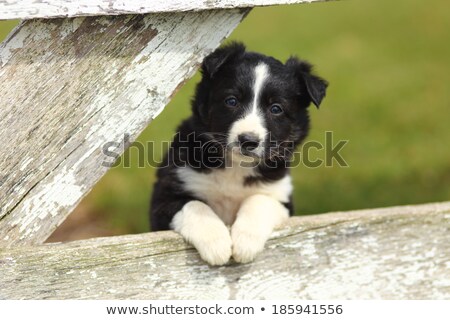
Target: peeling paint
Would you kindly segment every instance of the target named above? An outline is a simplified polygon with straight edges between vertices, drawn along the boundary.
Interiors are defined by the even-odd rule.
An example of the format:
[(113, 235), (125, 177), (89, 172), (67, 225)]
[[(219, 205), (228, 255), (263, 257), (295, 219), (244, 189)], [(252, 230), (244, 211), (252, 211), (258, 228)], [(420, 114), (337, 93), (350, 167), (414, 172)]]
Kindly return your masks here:
[(77, 30), (81, 25), (85, 19), (85, 17), (79, 17), (77, 18), (65, 20), (63, 25), (61, 27), (58, 32), (59, 32), (61, 40), (65, 39), (68, 36), (72, 34), (77, 31)]
[[(0, 81), (9, 90), (0, 89), (0, 104), (5, 101), (22, 104), (20, 109), (11, 107), (0, 109), (0, 126), (2, 133), (17, 132), (9, 123), (20, 121), (21, 133), (13, 135), (14, 154), (0, 155), (0, 163), (7, 157), (5, 170), (13, 172), (0, 188), (0, 193), (9, 190), (15, 191), (0, 201), (0, 207), (3, 215), (0, 227), (1, 245), (36, 243), (43, 242), (74, 208), (86, 192), (97, 182), (107, 169), (101, 165), (105, 156), (99, 150), (108, 141), (122, 141), (124, 133), (129, 133), (131, 142), (164, 107), (177, 87), (193, 74), (200, 60), (214, 49), (239, 23), (245, 13), (241, 10), (191, 12), (140, 16), (123, 16), (113, 17), (26, 21), (0, 52), (2, 66)], [(12, 53), (23, 59), (42, 62), (28, 65), (11, 66), (5, 62), (12, 61)], [(25, 81), (17, 82), (16, 72), (20, 73)], [(192, 37), (184, 37), (187, 29), (192, 31)], [(23, 169), (24, 174), (16, 174), (16, 168)], [(23, 76), (23, 72), (29, 72), (31, 76)], [(7, 121), (12, 118), (20, 120)]]
[(214, 9), (228, 9), (232, 8), (277, 5), (282, 4), (307, 3), (325, 0), (218, 0), (212, 1), (198, 0), (184, 1), (176, 0), (154, 1), (143, 0), (125, 1), (115, 1), (95, 0), (83, 1), (51, 0), (30, 1), (23, 3), (24, 1), (12, 0), (5, 3), (0, 1), (0, 19), (18, 19), (68, 17), (80, 16), (103, 15), (134, 14), (169, 12), (175, 12), (194, 11)]
[(24, 161), (23, 162), (20, 167), (19, 170), (24, 171), (27, 167), (34, 159), (35, 158), (29, 158)]
[[(54, 177), (52, 182), (45, 184), (39, 192), (28, 198), (23, 203), (23, 210), (26, 214), (11, 222), (12, 226), (19, 225), (19, 232), (23, 233), (26, 237), (39, 230), (39, 226), (34, 223), (36, 217), (41, 220), (57, 215), (60, 209), (66, 207), (70, 206), (81, 198), (83, 194), (81, 185), (79, 186), (74, 175), (74, 169), (63, 168), (58, 175)], [(35, 225), (31, 229), (30, 225)]]
[[(0, 261), (2, 272), (0, 279), (0, 296), (9, 299), (52, 299), (56, 291), (60, 299), (84, 298), (91, 299), (243, 299), (450, 299), (450, 236), (446, 216), (450, 210), (450, 202), (437, 204), (410, 206), (291, 218), (287, 226), (269, 240), (265, 249), (253, 263), (239, 264), (232, 262), (227, 266), (210, 267), (201, 260), (197, 252), (187, 245), (174, 232), (165, 232), (94, 239), (65, 244), (13, 248), (15, 257), (22, 257), (11, 264), (12, 252), (0, 251)], [(305, 224), (310, 230), (304, 232)]]
[(2, 43), (0, 45), (0, 64), (2, 68), (6, 65), (12, 56), (15, 50), (19, 49), (23, 47), (26, 40), (26, 39), (31, 35), (26, 32), (23, 32), (20, 28), (16, 29), (12, 32), (16, 32), (12, 38), (9, 38)]

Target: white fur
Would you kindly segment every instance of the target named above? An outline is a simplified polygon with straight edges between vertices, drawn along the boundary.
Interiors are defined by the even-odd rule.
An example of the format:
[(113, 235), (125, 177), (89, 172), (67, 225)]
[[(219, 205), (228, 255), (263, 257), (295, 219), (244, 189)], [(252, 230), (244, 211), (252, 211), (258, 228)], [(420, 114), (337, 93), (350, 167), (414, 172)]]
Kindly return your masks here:
[(233, 257), (237, 262), (246, 263), (252, 261), (263, 249), (265, 243), (274, 229), (280, 225), (288, 218), (289, 214), (288, 209), (278, 201), (269, 196), (257, 194), (247, 198), (242, 204), (237, 214), (237, 218), (231, 229), (231, 235), (233, 246)]
[[(273, 183), (260, 183), (244, 186), (245, 177), (254, 174), (252, 169), (235, 166), (230, 168), (216, 169), (208, 173), (202, 173), (189, 168), (179, 168), (177, 172), (179, 178), (184, 184), (184, 188), (203, 201), (192, 201), (187, 204), (173, 218), (171, 227), (196, 247), (203, 259), (212, 265), (220, 265), (227, 262), (232, 253), (236, 261), (245, 263), (253, 260), (258, 253), (262, 251), (265, 243), (273, 229), (284, 221), (288, 216), (288, 210), (280, 203), (289, 201), (289, 196), (292, 191), (291, 177), (287, 176)], [(231, 237), (226, 225), (232, 226)]]
[(223, 265), (231, 258), (232, 246), (229, 230), (208, 205), (200, 201), (191, 201), (183, 206), (182, 210), (176, 213), (171, 223), (171, 228), (179, 233), (190, 243), (196, 248), (203, 260), (212, 265)]
[[(269, 76), (268, 68), (266, 64), (260, 63), (255, 67), (254, 71), (253, 100), (248, 111), (243, 117), (234, 123), (230, 130), (228, 142), (231, 144), (236, 143), (238, 135), (244, 133), (251, 132), (257, 135), (262, 142), (267, 134), (267, 130), (265, 126), (263, 115), (259, 112), (258, 108), (261, 92), (265, 82)], [(261, 145), (253, 151), (261, 156), (264, 150), (262, 145)]]
[(195, 196), (209, 205), (225, 224), (232, 225), (236, 219), (236, 215), (244, 200), (251, 196), (259, 194), (269, 196), (278, 201), (288, 203), (292, 188), (291, 177), (288, 175), (277, 181), (270, 183), (257, 183), (245, 186), (244, 181), (246, 176), (254, 175), (253, 168), (244, 168), (235, 164), (231, 167), (222, 169), (215, 169), (208, 173), (202, 173), (194, 170), (188, 167), (177, 169), (177, 174), (179, 178), (184, 184), (184, 188)]
[(254, 72), (255, 76), (255, 80), (253, 90), (254, 96), (252, 107), (252, 113), (257, 113), (258, 111), (258, 105), (260, 97), (260, 94), (264, 84), (269, 76), (269, 73), (267, 65), (263, 63), (259, 63), (255, 68)]

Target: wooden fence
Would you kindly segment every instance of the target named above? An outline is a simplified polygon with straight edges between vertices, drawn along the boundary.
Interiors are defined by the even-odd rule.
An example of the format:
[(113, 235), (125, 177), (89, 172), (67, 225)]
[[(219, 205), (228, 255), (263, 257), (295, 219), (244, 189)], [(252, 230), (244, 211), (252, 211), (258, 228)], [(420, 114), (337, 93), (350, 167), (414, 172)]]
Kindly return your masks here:
[[(107, 170), (101, 163), (107, 159), (100, 148), (108, 141), (121, 141), (124, 133), (131, 133), (131, 142), (159, 114), (175, 92), (196, 70), (204, 57), (222, 42), (254, 6), (309, 2), (304, 0), (287, 0), (145, 1), (86, 0), (70, 1), (56, 0), (22, 1), (0, 1), (0, 19), (24, 19), (0, 46), (0, 138), (3, 148), (0, 159), (0, 297), (9, 299), (118, 298), (158, 299), (163, 298), (354, 298), (450, 298), (450, 203), (446, 203), (331, 214), (291, 219), (288, 226), (274, 234), (263, 254), (253, 264), (210, 267), (201, 261), (195, 251), (173, 232), (165, 232), (78, 241), (64, 244), (42, 244), (64, 220)], [(124, 145), (116, 149), (123, 152)]]

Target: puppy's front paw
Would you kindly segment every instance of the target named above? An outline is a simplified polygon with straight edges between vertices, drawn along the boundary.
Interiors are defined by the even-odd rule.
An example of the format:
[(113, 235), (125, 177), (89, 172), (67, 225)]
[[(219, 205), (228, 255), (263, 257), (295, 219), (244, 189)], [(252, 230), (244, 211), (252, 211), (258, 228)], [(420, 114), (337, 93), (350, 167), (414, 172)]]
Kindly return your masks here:
[(236, 262), (247, 263), (253, 261), (258, 254), (263, 251), (265, 242), (265, 237), (251, 232), (235, 228), (233, 228), (231, 234), (232, 241), (233, 245), (233, 257)]
[(220, 232), (220, 234), (213, 234), (213, 231), (211, 229), (212, 235), (204, 237), (201, 242), (199, 241), (195, 246), (199, 253), (202, 259), (206, 261), (209, 265), (222, 265), (228, 262), (231, 256), (232, 252), (232, 245), (231, 238), (229, 234), (227, 229), (225, 228), (226, 232)]
[(212, 210), (209, 206), (199, 201), (191, 201), (184, 205), (182, 210), (176, 213), (171, 223), (171, 227), (182, 235), (186, 241), (190, 243), (196, 248), (203, 260), (212, 265), (222, 265), (229, 261), (232, 251), (232, 244), (230, 234), (228, 229), (225, 225)]

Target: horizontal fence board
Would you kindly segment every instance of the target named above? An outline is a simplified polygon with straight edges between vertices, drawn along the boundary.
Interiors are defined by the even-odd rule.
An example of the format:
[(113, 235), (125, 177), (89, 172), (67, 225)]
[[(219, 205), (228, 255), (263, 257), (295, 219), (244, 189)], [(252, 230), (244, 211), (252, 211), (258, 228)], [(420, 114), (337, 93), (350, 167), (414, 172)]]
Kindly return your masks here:
[(180, 86), (195, 73), (203, 58), (220, 44), (240, 22), (250, 9), (214, 10), (197, 12), (42, 20), (29, 20), (21, 23), (0, 46), (0, 139), (2, 146), (0, 157), (0, 247), (44, 242), (107, 170), (103, 163), (112, 159), (102, 152), (102, 146), (109, 141), (123, 144), (108, 150), (123, 153), (124, 134), (129, 134), (131, 142), (164, 107)]
[(450, 202), (432, 204), (367, 210), (291, 218), (284, 228), (275, 232), (268, 242), (264, 251), (253, 263), (241, 265), (233, 263), (220, 267), (210, 267), (201, 261), (197, 252), (172, 231), (77, 241), (65, 244), (49, 244), (31, 247), (0, 248), (0, 298), (13, 299), (276, 299), (284, 298), (301, 299), (450, 299)]
[(154, 1), (144, 0), (77, 0), (73, 1), (67, 0), (2, 0), (0, 3), (0, 19), (21, 19), (44, 18), (87, 16), (152, 13), (165, 12), (175, 12), (194, 11), (214, 9), (225, 9), (286, 4), (305, 3), (325, 0), (216, 0), (212, 1), (198, 0), (183, 1), (177, 0)]

